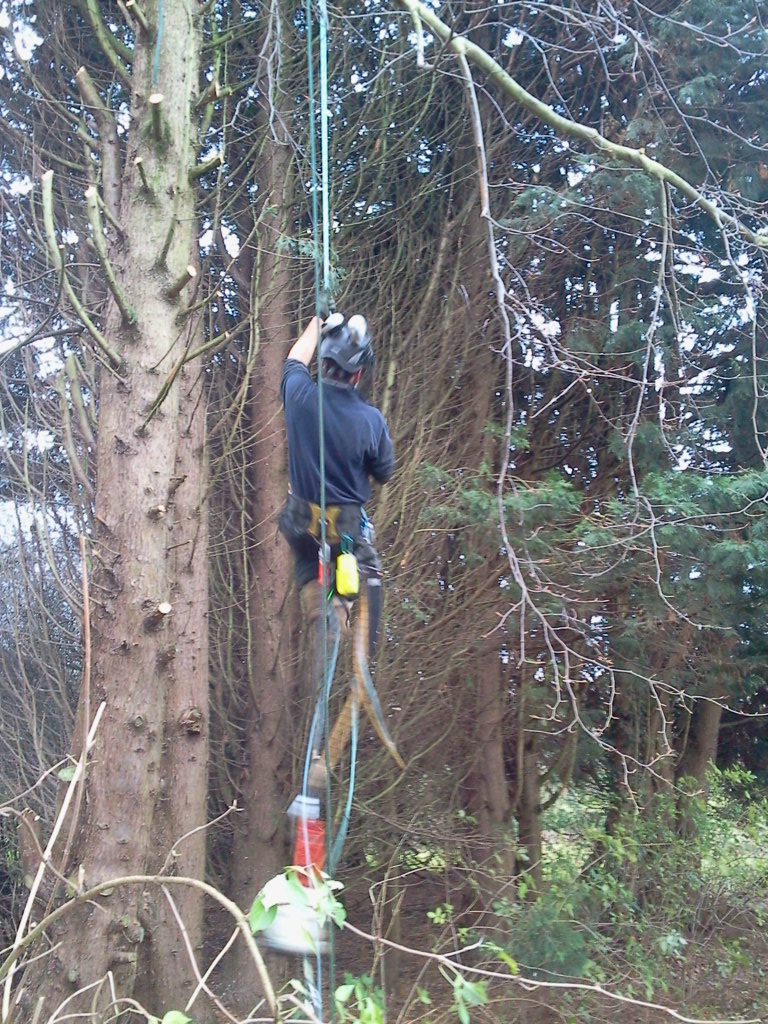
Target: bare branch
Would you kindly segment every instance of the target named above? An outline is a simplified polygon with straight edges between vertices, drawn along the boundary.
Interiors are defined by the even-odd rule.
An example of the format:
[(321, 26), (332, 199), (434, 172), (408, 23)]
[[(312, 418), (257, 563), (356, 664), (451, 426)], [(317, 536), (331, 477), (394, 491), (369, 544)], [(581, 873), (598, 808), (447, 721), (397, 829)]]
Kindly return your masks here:
[(674, 187), (701, 209), (721, 228), (729, 226), (749, 242), (762, 248), (768, 248), (768, 230), (752, 231), (739, 219), (723, 210), (683, 177), (661, 163), (647, 156), (643, 149), (636, 149), (612, 142), (593, 128), (562, 116), (527, 91), (484, 50), (465, 37), (457, 34), (436, 15), (433, 10), (418, 0), (399, 0), (412, 16), (420, 16), (435, 34), (455, 53), (466, 57), (475, 64), (512, 99), (563, 135), (580, 139), (596, 149), (620, 161), (640, 168), (653, 177)]

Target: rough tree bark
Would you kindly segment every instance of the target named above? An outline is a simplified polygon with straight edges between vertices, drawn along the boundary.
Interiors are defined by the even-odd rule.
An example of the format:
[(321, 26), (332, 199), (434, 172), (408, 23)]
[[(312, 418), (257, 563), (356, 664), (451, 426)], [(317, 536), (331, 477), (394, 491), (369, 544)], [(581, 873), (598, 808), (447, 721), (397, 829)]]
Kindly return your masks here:
[(474, 739), (477, 751), (473, 774), (475, 795), (474, 813), (477, 820), (477, 833), (484, 846), (483, 858), (502, 876), (491, 888), (504, 884), (514, 873), (514, 843), (510, 832), (512, 807), (504, 755), (504, 722), (508, 696), (507, 672), (502, 664), (496, 639), (485, 642), (483, 651), (478, 661), (478, 671), (475, 678), (476, 696), (476, 729)]
[[(258, 184), (260, 227), (257, 246), (252, 249), (250, 310), (253, 360), (249, 390), (249, 414), (252, 442), (249, 454), (248, 499), (250, 530), (248, 608), (250, 638), (247, 709), (243, 813), (236, 818), (232, 860), (231, 894), (239, 905), (247, 908), (263, 884), (282, 869), (288, 856), (283, 835), (294, 745), (291, 706), (295, 693), (288, 647), (292, 614), (286, 603), (292, 573), (289, 548), (276, 529), (277, 514), (287, 488), (286, 448), (279, 392), (283, 363), (296, 328), (293, 312), (296, 291), (282, 241), (290, 232), (291, 151), (278, 118), (271, 116), (269, 50), (278, 40), (267, 41), (262, 51), (259, 80), (263, 85), (263, 104), (257, 120), (265, 138), (253, 175)], [(256, 979), (244, 945), (238, 944), (226, 967), (228, 987), (244, 1010), (252, 1006), (259, 993)]]
[[(718, 739), (723, 712), (722, 705), (719, 700), (699, 697), (696, 701), (691, 717), (686, 746), (681, 756), (677, 769), (676, 780), (684, 783), (678, 796), (679, 830), (682, 836), (693, 836), (697, 829), (695, 814), (695, 806), (691, 791), (699, 797), (708, 791), (707, 771), (716, 760)], [(696, 784), (691, 786), (691, 780)]]
[[(64, 872), (80, 876), (85, 887), (159, 866), (174, 835), (203, 825), (207, 677), (205, 611), (205, 531), (198, 532), (194, 557), (185, 569), (179, 566), (190, 529), (191, 508), (199, 505), (202, 485), (197, 412), (180, 423), (179, 355), (194, 336), (183, 314), (187, 291), (181, 284), (196, 252), (195, 203), (189, 176), (196, 154), (192, 117), (198, 77), (200, 11), (194, 0), (164, 0), (161, 20), (157, 1), (142, 4), (150, 31), (137, 33), (131, 70), (130, 131), (123, 137), (83, 71), (77, 74), (87, 106), (98, 115), (102, 199), (119, 230), (108, 233), (108, 256), (115, 278), (102, 323), (103, 334), (122, 362), (100, 376), (92, 603), (92, 675), (90, 689), (81, 695), (81, 717), (90, 720), (103, 701), (105, 709), (90, 757), (79, 820), (69, 823), (74, 838)], [(167, 954), (168, 930), (163, 914), (147, 910), (163, 898), (158, 890), (121, 885), (88, 904), (76, 906), (49, 935), (55, 950), (28, 968), (17, 1018), (48, 1017), (67, 999), (67, 1013), (100, 1013), (134, 992), (139, 968), (146, 968), (145, 948), (151, 948), (165, 1006), (179, 1005), (189, 987), (187, 960)], [(200, 734), (179, 727), (179, 713), (196, 708), (202, 716)], [(200, 903), (183, 901), (192, 935), (199, 933)], [(196, 874), (202, 869), (199, 850), (184, 866)], [(182, 808), (173, 789), (188, 772)], [(166, 796), (175, 802), (174, 812), (156, 829), (158, 816), (169, 815)], [(188, 389), (184, 405), (198, 402)], [(140, 156), (147, 184), (134, 160)]]
[(699, 696), (692, 715), (687, 745), (677, 770), (677, 777), (694, 779), (702, 790), (706, 790), (708, 768), (716, 759), (718, 739), (723, 710), (722, 703), (718, 700)]
[(526, 853), (526, 861), (523, 867), (529, 874), (533, 884), (533, 892), (541, 892), (543, 884), (542, 854), (543, 850), (541, 816), (541, 793), (539, 783), (539, 765), (537, 734), (531, 729), (523, 734), (522, 741), (521, 775), (517, 811), (517, 817), (519, 828), (519, 843)]
[[(161, 683), (165, 669), (168, 684), (160, 778), (154, 814), (150, 870), (203, 879), (206, 860), (206, 831), (199, 826), (206, 820), (208, 760), (208, 519), (204, 384), (201, 366), (191, 363), (180, 374), (179, 432), (174, 476), (171, 482), (172, 497), (167, 510), (172, 614), (166, 655), (159, 665)], [(147, 942), (140, 946), (139, 998), (160, 1013), (185, 1004), (196, 982), (180, 925), (181, 921), (193, 951), (199, 956), (203, 940), (203, 906), (197, 889), (179, 888), (166, 894), (158, 890), (145, 894), (145, 915), (148, 921)], [(201, 1021), (201, 1005), (194, 1005), (195, 1020)]]

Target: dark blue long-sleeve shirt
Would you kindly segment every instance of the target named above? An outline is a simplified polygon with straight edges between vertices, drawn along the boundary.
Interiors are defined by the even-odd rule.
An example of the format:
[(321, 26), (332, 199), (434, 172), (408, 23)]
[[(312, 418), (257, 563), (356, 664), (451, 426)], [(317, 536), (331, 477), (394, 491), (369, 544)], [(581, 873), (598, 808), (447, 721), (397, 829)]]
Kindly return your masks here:
[[(370, 478), (384, 484), (392, 475), (394, 468), (393, 448), (384, 417), (380, 411), (367, 403), (351, 385), (322, 378), (326, 500), (328, 505), (363, 504), (371, 497)], [(285, 363), (281, 385), (281, 395), (285, 412), (289, 459), (289, 475), (292, 492), (298, 497), (320, 505), (319, 404), (319, 388), (302, 361), (288, 359)]]

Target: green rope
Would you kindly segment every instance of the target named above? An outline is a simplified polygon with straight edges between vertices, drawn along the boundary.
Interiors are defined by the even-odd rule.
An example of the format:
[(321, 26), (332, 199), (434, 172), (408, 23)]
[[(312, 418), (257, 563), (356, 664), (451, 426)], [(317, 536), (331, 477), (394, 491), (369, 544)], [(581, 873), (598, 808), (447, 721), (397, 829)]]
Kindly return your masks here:
[[(318, 185), (315, 103), (314, 63), (313, 59), (312, 0), (306, 0), (309, 114), (312, 197), (312, 218), (314, 265), (315, 304), (316, 314), (320, 311), (321, 288), (327, 289), (330, 278), (329, 247), (328, 154), (327, 54), (327, 14), (323, 3), (319, 11), (321, 152), (321, 169), (322, 177)], [(323, 403), (323, 381), (321, 361), (319, 357), (320, 341), (320, 329), (318, 325), (318, 375), (319, 460), (320, 466), (320, 545), (321, 559), (325, 559), (328, 551), (326, 513), (325, 437)], [(322, 637), (324, 656), (323, 672), (326, 679), (328, 673), (327, 654), (327, 616), (323, 616)], [(321, 269), (319, 256), (320, 252), (318, 194), (322, 195), (322, 236), (323, 256)]]
[[(306, 15), (310, 148), (312, 193), (312, 218), (314, 261), (315, 310), (319, 313), (321, 289), (328, 290), (330, 279), (330, 241), (328, 186), (328, 122), (327, 81), (327, 15), (324, 3), (320, 5), (320, 70), (321, 162), (322, 180), (318, 186), (316, 122), (314, 103), (315, 91), (313, 57), (312, 0), (306, 0)], [(318, 358), (319, 445), (321, 501), (320, 535), (321, 551), (325, 553), (327, 540), (326, 527), (326, 495), (323, 408), (323, 387), (321, 366)], [(322, 195), (322, 238), (323, 254), (321, 271), (319, 256), (320, 251), (318, 193)], [(320, 340), (318, 327), (318, 350)]]
[(323, 269), (322, 280), (324, 292), (328, 296), (330, 289), (330, 223), (329, 200), (329, 119), (327, 55), (328, 51), (327, 36), (328, 15), (325, 0), (318, 0), (320, 49), (320, 96), (321, 118), (321, 160), (322, 182), (322, 241)]
[[(306, 0), (305, 8), (306, 16), (309, 112), (314, 263), (315, 309), (319, 315), (321, 303), (321, 287), (327, 296), (330, 289), (330, 222), (329, 199), (327, 29), (327, 12), (325, 0), (318, 0), (320, 93), (321, 181), (318, 187), (315, 104), (315, 89), (313, 59), (313, 16), (311, 0)], [(320, 329), (318, 325), (318, 396), (320, 483), (320, 532), (321, 558), (326, 569), (328, 552), (326, 514), (325, 438), (323, 411), (323, 383), (320, 357)], [(328, 681), (319, 698), (327, 702), (329, 693), (328, 614), (322, 616), (323, 678)], [(329, 981), (331, 1022), (335, 1017), (333, 994), (335, 987), (335, 947), (332, 929), (329, 936)], [(326, 770), (326, 837), (330, 838), (332, 825), (330, 779), (330, 772)], [(315, 992), (318, 1019), (323, 1019), (322, 1004), (321, 957), (317, 956), (317, 986)], [(324, 737), (326, 766), (330, 763), (327, 703), (322, 716), (325, 724)], [(320, 247), (318, 233), (318, 189), (322, 198), (322, 272), (320, 265)], [(305, 974), (309, 966), (305, 959)]]
[[(328, 71), (328, 43), (327, 36), (328, 18), (325, 0), (318, 0), (319, 41), (321, 170), (322, 226), (322, 285), (326, 298), (330, 293), (330, 235), (329, 136)], [(318, 352), (318, 378), (320, 421), (319, 427), (321, 478), (321, 517), (323, 531), (325, 527), (326, 486), (325, 479), (325, 454), (323, 421), (322, 370)], [(329, 740), (329, 707), (325, 705), (325, 725), (326, 792), (325, 797), (327, 842), (330, 843), (333, 817), (331, 806), (331, 776), (328, 768), (330, 759)], [(329, 936), (329, 968), (330, 1014), (331, 1023), (335, 1018), (335, 1006), (333, 996), (335, 989), (335, 945), (332, 927)], [(333, 854), (328, 850), (328, 871), (332, 875), (337, 864), (331, 862)], [(328, 643), (324, 641), (325, 674), (328, 675), (327, 654)], [(320, 306), (320, 295), (316, 290), (316, 311)], [(326, 700), (330, 699), (330, 685), (326, 691)], [(319, 275), (316, 269), (316, 288)], [(323, 552), (328, 551), (324, 542)], [(317, 248), (315, 248), (317, 266)], [(327, 615), (325, 629), (327, 633)]]

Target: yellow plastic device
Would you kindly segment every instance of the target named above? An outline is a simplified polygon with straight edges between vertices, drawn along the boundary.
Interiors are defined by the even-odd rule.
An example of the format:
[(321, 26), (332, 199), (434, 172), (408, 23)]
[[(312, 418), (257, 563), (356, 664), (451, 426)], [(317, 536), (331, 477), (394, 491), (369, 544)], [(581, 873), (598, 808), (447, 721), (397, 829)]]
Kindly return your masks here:
[(358, 596), (360, 591), (360, 579), (357, 561), (353, 553), (349, 552), (341, 552), (338, 556), (336, 562), (335, 589), (339, 596), (345, 598), (354, 598)]

